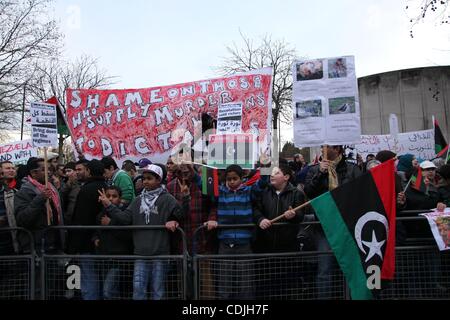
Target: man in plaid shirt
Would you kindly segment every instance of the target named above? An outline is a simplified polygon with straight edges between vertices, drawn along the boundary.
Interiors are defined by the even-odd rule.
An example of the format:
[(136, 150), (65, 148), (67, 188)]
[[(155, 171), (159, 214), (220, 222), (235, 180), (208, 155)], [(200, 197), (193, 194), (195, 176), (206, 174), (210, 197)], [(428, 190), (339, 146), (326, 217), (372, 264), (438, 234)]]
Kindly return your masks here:
[(168, 182), (167, 189), (177, 200), (181, 205), (183, 196), (190, 195), (190, 206), (189, 215), (184, 217), (184, 221), (180, 227), (185, 231), (187, 242), (188, 250), (190, 254), (196, 253), (198, 254), (207, 253), (211, 253), (213, 249), (213, 238), (207, 233), (206, 229), (197, 233), (196, 242), (194, 248), (194, 231), (200, 226), (209, 221), (217, 221), (216, 213), (217, 209), (212, 199), (207, 196), (202, 195), (201, 184), (201, 178), (196, 174), (192, 165), (182, 164), (175, 173), (175, 178)]

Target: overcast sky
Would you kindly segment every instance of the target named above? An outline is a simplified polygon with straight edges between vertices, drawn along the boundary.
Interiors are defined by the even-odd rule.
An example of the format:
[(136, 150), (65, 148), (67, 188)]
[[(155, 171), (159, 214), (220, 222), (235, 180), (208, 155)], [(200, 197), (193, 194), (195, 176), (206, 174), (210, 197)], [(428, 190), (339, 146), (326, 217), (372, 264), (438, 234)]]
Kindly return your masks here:
[[(436, 65), (449, 65), (450, 36), (449, 27), (440, 27), (431, 21), (416, 27), (413, 40), (409, 35), (408, 13), (405, 9), (407, 0), (330, 0), (314, 1), (298, 0), (278, 1), (261, 0), (193, 1), (103, 0), (77, 1), (57, 0), (54, 14), (60, 19), (65, 38), (65, 54), (69, 59), (85, 54), (99, 58), (99, 64), (111, 75), (120, 76), (116, 88), (141, 88), (200, 80), (217, 76), (212, 68), (221, 64), (221, 58), (226, 55), (226, 46), (235, 42), (240, 45), (240, 29), (247, 37), (256, 39), (268, 33), (275, 39), (283, 39), (295, 48), (299, 56), (313, 58), (355, 55), (357, 77), (393, 70)], [(292, 140), (292, 133), (286, 128), (283, 132), (284, 140)]]

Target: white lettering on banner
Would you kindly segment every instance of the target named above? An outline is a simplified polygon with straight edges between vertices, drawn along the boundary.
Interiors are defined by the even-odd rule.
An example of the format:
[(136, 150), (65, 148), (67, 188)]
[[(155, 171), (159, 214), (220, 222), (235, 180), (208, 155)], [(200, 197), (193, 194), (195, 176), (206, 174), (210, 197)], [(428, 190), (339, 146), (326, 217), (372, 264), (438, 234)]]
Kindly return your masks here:
[(143, 103), (142, 98), (139, 92), (136, 92), (132, 93), (127, 93), (125, 101), (125, 106), (128, 106), (133, 103), (141, 104)]
[[(269, 143), (271, 100), (270, 91), (272, 87), (272, 70), (268, 68), (254, 71), (248, 73), (213, 79), (161, 87), (123, 90), (68, 89), (66, 94), (68, 107), (66, 114), (73, 139), (88, 159), (101, 157), (105, 154), (111, 154), (119, 164), (126, 158), (136, 161), (144, 156), (159, 162), (166, 161), (160, 157), (167, 157), (168, 152), (177, 142), (170, 141), (171, 133), (178, 128), (185, 128), (195, 140), (201, 139), (201, 118), (205, 113), (217, 120), (217, 108), (223, 104), (238, 102), (242, 103), (241, 122), (229, 121), (225, 130), (232, 130), (240, 125), (242, 131), (250, 130), (249, 123), (254, 121), (263, 133), (258, 138), (257, 144), (266, 147)], [(192, 139), (193, 145), (199, 142)]]

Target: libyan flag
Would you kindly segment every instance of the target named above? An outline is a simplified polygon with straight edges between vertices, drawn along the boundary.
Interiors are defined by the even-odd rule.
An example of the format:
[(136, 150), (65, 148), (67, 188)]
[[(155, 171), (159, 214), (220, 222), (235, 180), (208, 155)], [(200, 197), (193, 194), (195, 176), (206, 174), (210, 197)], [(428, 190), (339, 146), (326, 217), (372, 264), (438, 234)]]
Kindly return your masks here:
[(219, 195), (219, 186), (218, 169), (206, 166), (202, 166), (202, 194), (207, 195), (218, 197)]
[(446, 154), (449, 147), (446, 141), (438, 123), (436, 119), (434, 119), (434, 123), (435, 143), (435, 149), (436, 157), (438, 158), (443, 156)]
[[(392, 159), (372, 169), (368, 172), (354, 180), (320, 196), (312, 200), (311, 204), (322, 225), (324, 232), (348, 283), (352, 299), (373, 299), (373, 289), (379, 289), (375, 280), (380, 284), (382, 280), (392, 280), (394, 276), (395, 264), (395, 228), (396, 208), (394, 170), (394, 160)], [(373, 277), (378, 275), (378, 280)]]

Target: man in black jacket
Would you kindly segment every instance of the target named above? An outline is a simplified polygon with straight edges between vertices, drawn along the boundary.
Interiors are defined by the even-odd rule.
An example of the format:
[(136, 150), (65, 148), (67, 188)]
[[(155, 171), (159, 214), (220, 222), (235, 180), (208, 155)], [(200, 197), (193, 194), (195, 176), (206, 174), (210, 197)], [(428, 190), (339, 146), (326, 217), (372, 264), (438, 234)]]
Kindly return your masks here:
[[(102, 210), (102, 206), (98, 199), (99, 191), (107, 186), (103, 176), (104, 166), (100, 161), (93, 159), (87, 165), (87, 179), (85, 183), (80, 189), (77, 199), (72, 219), (72, 224), (79, 226), (93, 226), (97, 225), (97, 216)], [(83, 299), (88, 300), (96, 300), (100, 298), (100, 283), (98, 277), (98, 271), (94, 261), (82, 259), (81, 262), (81, 290)], [(72, 230), (69, 235), (69, 252), (73, 254), (95, 254), (94, 240), (95, 230)]]
[[(362, 174), (359, 168), (354, 164), (347, 162), (345, 159), (342, 146), (327, 146), (327, 160), (323, 160), (318, 164), (311, 167), (306, 178), (304, 190), (309, 199), (313, 199), (322, 194), (332, 190), (339, 186), (354, 180)], [(319, 299), (329, 299), (333, 298), (332, 285), (332, 277), (333, 269), (336, 265), (336, 261), (333, 255), (320, 255), (318, 258), (318, 272), (317, 276), (318, 296)], [(327, 251), (331, 250), (330, 246), (321, 227), (315, 232), (316, 238), (316, 246), (318, 251)]]

